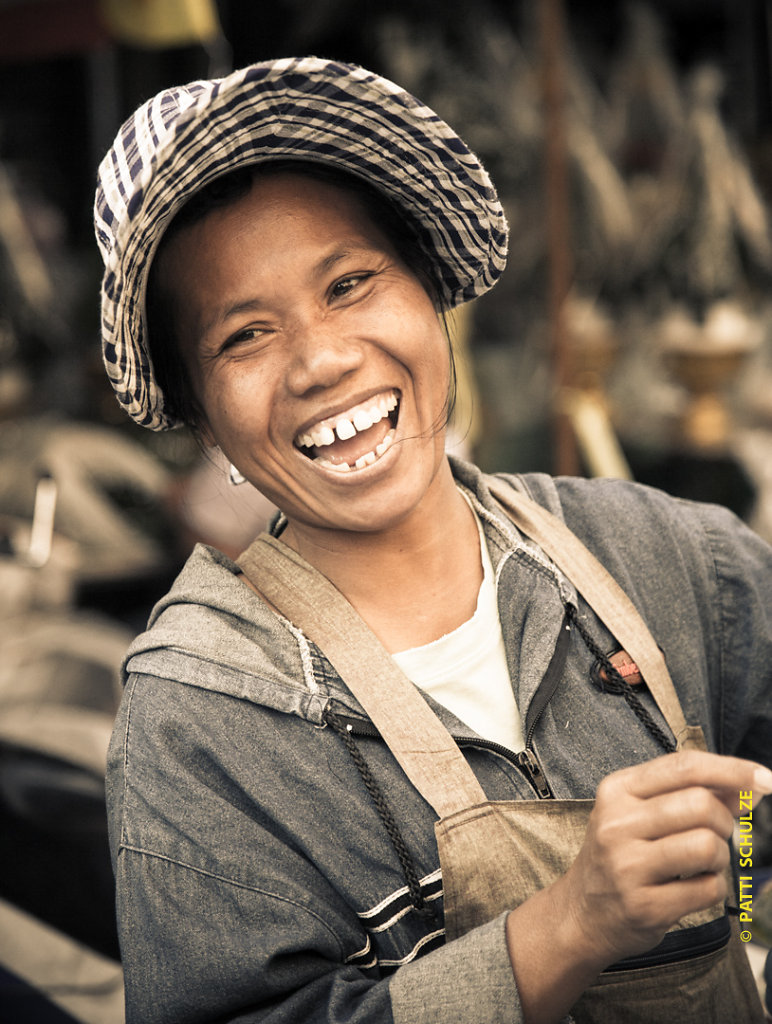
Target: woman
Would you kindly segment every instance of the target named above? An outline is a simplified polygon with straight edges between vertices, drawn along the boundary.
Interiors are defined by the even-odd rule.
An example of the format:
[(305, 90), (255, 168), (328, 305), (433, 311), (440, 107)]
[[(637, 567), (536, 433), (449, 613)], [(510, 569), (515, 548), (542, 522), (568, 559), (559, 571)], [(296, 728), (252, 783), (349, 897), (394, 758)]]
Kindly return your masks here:
[[(728, 845), (740, 793), (772, 793), (769, 766), (772, 732), (770, 694), (769, 549), (728, 514), (620, 482), (516, 478), (497, 482), (443, 452), (454, 374), (441, 312), (491, 288), (503, 268), (507, 228), (494, 191), (479, 162), (437, 116), (393, 85), (359, 68), (309, 58), (266, 63), (155, 97), (127, 122), (100, 170), (96, 231), (104, 254), (103, 325), (106, 368), (121, 402), (140, 424), (158, 430), (186, 422), (282, 511), (272, 528), (236, 564), (212, 549), (198, 548), (126, 658), (127, 686), (110, 753), (109, 804), (129, 1021), (502, 1021), (617, 1020), (623, 1005), (633, 1021), (722, 1019), (728, 997), (743, 1020), (763, 1019), (726, 913)], [(563, 564), (564, 532), (539, 507), (555, 512), (608, 569), (635, 604), (618, 620), (605, 595), (615, 589), (581, 547), (579, 581)]]

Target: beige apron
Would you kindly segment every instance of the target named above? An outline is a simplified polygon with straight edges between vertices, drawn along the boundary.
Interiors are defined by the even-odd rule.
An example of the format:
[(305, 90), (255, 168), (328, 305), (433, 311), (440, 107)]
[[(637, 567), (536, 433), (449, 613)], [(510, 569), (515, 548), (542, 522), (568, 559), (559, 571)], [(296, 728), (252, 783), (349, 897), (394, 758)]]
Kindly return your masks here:
[[(551, 800), (489, 801), (451, 735), (365, 623), (331, 583), (284, 543), (263, 533), (238, 560), (246, 576), (265, 598), (318, 645), (362, 706), (410, 780), (438, 815), (435, 830), (443, 882), (446, 937), (449, 941), (515, 907), (566, 872), (582, 845), (593, 800)], [(733, 926), (731, 941), (721, 948), (671, 964), (606, 970), (570, 1011), (577, 1024), (658, 1024), (673, 1021), (698, 1024), (763, 1024), (764, 1015), (745, 953)], [(638, 665), (652, 695), (681, 748), (705, 748), (701, 728), (687, 726), (662, 654), (634, 607), (615, 581), (559, 519), (491, 476), (489, 487), (517, 526), (543, 549), (574, 583), (622, 647)], [(679, 920), (673, 931), (705, 924), (724, 915), (723, 905)]]

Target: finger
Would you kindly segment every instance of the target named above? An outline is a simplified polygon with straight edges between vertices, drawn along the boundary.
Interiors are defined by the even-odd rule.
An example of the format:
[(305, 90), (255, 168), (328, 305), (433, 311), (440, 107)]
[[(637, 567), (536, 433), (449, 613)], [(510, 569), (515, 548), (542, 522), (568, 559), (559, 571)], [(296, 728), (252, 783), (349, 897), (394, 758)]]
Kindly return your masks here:
[[(665, 931), (686, 915), (706, 909), (724, 901), (729, 887), (723, 870), (705, 871), (682, 877), (667, 876), (630, 887), (618, 893), (618, 906), (628, 929), (652, 932)], [(681, 860), (676, 856), (670, 862), (670, 869)]]
[(711, 788), (727, 806), (739, 804), (739, 792), (751, 793), (754, 804), (763, 796), (772, 793), (772, 772), (752, 761), (699, 751), (681, 751), (615, 772), (604, 781), (623, 788), (628, 793), (641, 799), (647, 799), (660, 794), (695, 786), (701, 786)]
[(651, 922), (670, 927), (686, 915), (710, 908), (716, 904), (723, 903), (726, 898), (728, 889), (726, 878), (723, 872), (710, 872), (682, 879), (673, 880), (649, 888), (645, 894), (648, 901), (647, 909), (651, 916)]
[(638, 805), (642, 817), (636, 831), (640, 838), (651, 840), (700, 828), (710, 829), (723, 840), (728, 840), (733, 833), (734, 827), (733, 813), (713, 791), (704, 787), (693, 786), (674, 792), (655, 796)]
[(728, 842), (710, 829), (698, 828), (689, 831), (667, 836), (650, 844), (646, 854), (651, 880), (655, 883), (668, 883), (675, 880), (683, 881), (705, 874), (715, 874), (722, 873), (730, 863), (730, 854)]

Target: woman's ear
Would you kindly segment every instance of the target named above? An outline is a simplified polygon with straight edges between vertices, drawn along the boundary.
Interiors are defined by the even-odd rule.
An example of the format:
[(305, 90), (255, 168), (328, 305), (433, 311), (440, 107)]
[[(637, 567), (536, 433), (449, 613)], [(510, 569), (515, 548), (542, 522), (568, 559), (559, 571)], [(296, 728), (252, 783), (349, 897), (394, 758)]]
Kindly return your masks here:
[(228, 480), (231, 485), (237, 486), (247, 482), (247, 480), (234, 464), (230, 463), (226, 455), (222, 451), (216, 441), (207, 421), (203, 418), (197, 422), (196, 427), (197, 438), (200, 444), (203, 448), (208, 449), (212, 452), (219, 452), (228, 467)]

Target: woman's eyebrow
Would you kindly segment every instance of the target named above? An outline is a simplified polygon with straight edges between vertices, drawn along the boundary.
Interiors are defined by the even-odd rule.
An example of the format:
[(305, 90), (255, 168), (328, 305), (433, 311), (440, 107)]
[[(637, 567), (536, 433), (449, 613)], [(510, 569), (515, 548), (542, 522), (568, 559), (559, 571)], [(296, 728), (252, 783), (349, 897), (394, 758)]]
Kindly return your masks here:
[(338, 247), (332, 252), (319, 261), (316, 269), (319, 276), (333, 269), (340, 262), (349, 257), (362, 256), (373, 256), (376, 251), (375, 246), (360, 242), (350, 242)]
[(256, 296), (235, 303), (222, 309), (218, 309), (201, 327), (200, 338), (204, 339), (213, 329), (227, 322), (231, 317), (259, 311), (265, 304), (261, 297)]

